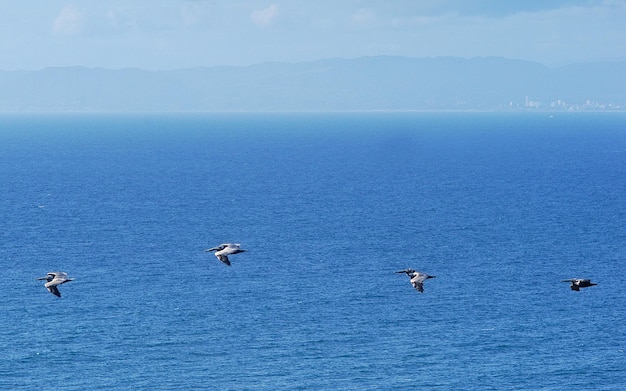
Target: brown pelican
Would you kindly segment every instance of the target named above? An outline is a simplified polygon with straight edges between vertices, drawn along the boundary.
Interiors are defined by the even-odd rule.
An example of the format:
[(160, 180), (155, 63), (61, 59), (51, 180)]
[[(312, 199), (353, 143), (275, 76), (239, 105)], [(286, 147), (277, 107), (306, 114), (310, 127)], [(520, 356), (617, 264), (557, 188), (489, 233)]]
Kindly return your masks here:
[(74, 280), (74, 278), (68, 278), (67, 273), (63, 272), (48, 272), (47, 275), (48, 276), (37, 278), (37, 280), (47, 280), (46, 284), (44, 285), (48, 290), (51, 293), (58, 297), (61, 297), (60, 291), (59, 291), (57, 286), (65, 283)]
[(578, 291), (582, 288), (597, 285), (596, 283), (592, 283), (589, 279), (575, 279), (574, 278), (570, 279), (563, 280), (560, 282), (570, 282), (571, 284), (570, 288), (573, 290)]
[(240, 253), (247, 251), (240, 248), (240, 244), (234, 243), (226, 243), (206, 250), (205, 252), (217, 251), (214, 254), (217, 258), (219, 260), (230, 267), (231, 264), (229, 260), (228, 255)]
[(437, 277), (435, 276), (429, 275), (425, 273), (419, 272), (412, 269), (407, 269), (405, 270), (395, 272), (398, 273), (406, 273), (410, 277), (410, 281), (413, 287), (420, 292), (423, 292), (423, 282), (428, 279)]

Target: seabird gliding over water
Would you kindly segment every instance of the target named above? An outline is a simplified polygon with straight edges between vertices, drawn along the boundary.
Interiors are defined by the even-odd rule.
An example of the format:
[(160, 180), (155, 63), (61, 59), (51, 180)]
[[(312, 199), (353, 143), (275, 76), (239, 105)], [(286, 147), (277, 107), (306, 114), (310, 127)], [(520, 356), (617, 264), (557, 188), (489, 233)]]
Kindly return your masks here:
[(406, 273), (410, 277), (410, 281), (413, 287), (420, 292), (423, 292), (423, 282), (428, 279), (437, 277), (428, 274), (416, 271), (412, 269), (407, 269), (405, 270), (395, 272), (398, 273)]
[(231, 265), (228, 255), (240, 253), (247, 251), (240, 248), (240, 244), (236, 243), (226, 243), (206, 250), (204, 251), (207, 252), (216, 251), (214, 255), (216, 256), (218, 260), (229, 266)]
[(571, 284), (570, 288), (573, 290), (578, 291), (582, 288), (597, 285), (596, 283), (592, 283), (590, 279), (576, 279), (572, 278), (572, 279), (561, 280), (561, 282), (570, 282)]
[(48, 276), (37, 278), (37, 280), (47, 280), (46, 284), (44, 285), (48, 290), (51, 293), (58, 297), (61, 297), (60, 291), (58, 290), (58, 286), (67, 282), (75, 280), (72, 278), (68, 278), (67, 273), (63, 272), (48, 272), (47, 275)]

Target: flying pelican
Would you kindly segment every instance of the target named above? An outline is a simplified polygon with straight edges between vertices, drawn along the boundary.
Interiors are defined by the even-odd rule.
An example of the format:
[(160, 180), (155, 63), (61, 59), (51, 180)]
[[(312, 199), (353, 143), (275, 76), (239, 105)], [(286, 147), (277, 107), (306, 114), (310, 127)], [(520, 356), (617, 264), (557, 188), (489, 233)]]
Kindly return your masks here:
[(423, 292), (423, 282), (428, 279), (437, 277), (428, 274), (416, 271), (412, 269), (407, 269), (405, 270), (395, 272), (398, 273), (406, 273), (410, 277), (410, 281), (413, 287), (420, 292)]
[(234, 243), (226, 243), (206, 250), (205, 252), (217, 251), (213, 254), (217, 257), (218, 260), (229, 266), (231, 265), (228, 255), (240, 253), (247, 251), (240, 248), (240, 244)]
[(572, 279), (561, 280), (561, 282), (570, 282), (571, 284), (570, 288), (573, 290), (578, 291), (582, 288), (597, 285), (596, 283), (592, 283), (590, 279), (576, 279), (572, 278)]
[(58, 297), (61, 297), (60, 291), (59, 291), (57, 286), (65, 283), (74, 280), (74, 278), (68, 278), (67, 273), (63, 272), (48, 272), (47, 275), (48, 276), (37, 278), (37, 280), (45, 280), (47, 281), (44, 286), (48, 289), (48, 291)]

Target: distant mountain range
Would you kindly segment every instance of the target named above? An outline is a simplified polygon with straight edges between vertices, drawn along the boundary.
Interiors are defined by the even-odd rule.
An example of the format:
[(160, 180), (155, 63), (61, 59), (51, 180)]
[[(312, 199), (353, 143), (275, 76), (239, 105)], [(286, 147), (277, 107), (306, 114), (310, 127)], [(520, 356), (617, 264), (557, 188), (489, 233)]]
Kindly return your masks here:
[(227, 66), (158, 71), (131, 69), (112, 70), (97, 68), (67, 67), (49, 68), (37, 71), (0, 71), (0, 112), (56, 112), (79, 111), (133, 112), (210, 111), (330, 111), (353, 110), (626, 110), (626, 62), (583, 63), (554, 68), (532, 62), (494, 57), (468, 59), (455, 57), (419, 58), (377, 56), (352, 59), (333, 59), (296, 63), (265, 63), (243, 67)]

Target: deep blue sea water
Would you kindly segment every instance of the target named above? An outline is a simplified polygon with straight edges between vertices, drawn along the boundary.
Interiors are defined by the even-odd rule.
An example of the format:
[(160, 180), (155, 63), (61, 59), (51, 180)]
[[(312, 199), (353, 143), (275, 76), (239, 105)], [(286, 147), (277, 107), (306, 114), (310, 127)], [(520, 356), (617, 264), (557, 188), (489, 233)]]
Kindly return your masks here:
[[(64, 115), (0, 116), (0, 261), (3, 272), (0, 337), (0, 390), (129, 390), (507, 390), (626, 390), (626, 115), (613, 113), (445, 113), (364, 113), (306, 114)], [(53, 297), (35, 278), (60, 269), (77, 279), (60, 287), (63, 298)], [(223, 242), (238, 242), (249, 251), (232, 256), (230, 268), (203, 250)], [(407, 277), (394, 271), (412, 268), (438, 276), (426, 282), (422, 294), (412, 288)], [(560, 279), (589, 277), (599, 284), (575, 293)]]

